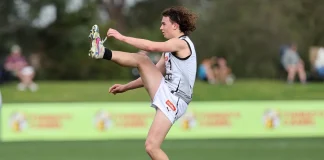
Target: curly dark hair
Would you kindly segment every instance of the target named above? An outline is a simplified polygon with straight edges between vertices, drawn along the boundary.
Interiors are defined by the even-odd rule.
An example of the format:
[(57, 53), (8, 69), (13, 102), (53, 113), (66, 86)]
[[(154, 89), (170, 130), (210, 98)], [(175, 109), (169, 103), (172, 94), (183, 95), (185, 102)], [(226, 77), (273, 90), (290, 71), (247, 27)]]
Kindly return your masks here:
[(162, 12), (162, 16), (167, 17), (169, 17), (171, 21), (176, 23), (179, 24), (180, 31), (181, 31), (186, 35), (188, 35), (196, 29), (196, 28), (195, 24), (198, 17), (197, 15), (186, 8), (182, 6), (175, 6), (166, 9)]

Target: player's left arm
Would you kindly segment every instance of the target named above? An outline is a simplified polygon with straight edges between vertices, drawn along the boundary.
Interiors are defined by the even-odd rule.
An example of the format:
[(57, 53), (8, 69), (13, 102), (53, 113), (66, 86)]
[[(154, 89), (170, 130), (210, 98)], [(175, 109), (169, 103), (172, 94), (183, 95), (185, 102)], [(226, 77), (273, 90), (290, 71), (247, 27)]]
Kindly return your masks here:
[(181, 40), (177, 38), (174, 38), (164, 42), (156, 42), (148, 40), (130, 37), (125, 37), (122, 41), (131, 45), (137, 48), (151, 52), (176, 52), (181, 50), (185, 48), (187, 44), (186, 43), (184, 40)]
[(107, 33), (107, 36), (110, 37), (114, 37), (119, 40), (129, 44), (139, 49), (151, 52), (176, 52), (181, 50), (185, 48), (187, 45), (185, 41), (178, 38), (174, 38), (164, 42), (156, 42), (144, 39), (129, 37), (122, 35), (117, 31), (113, 29), (109, 29)]

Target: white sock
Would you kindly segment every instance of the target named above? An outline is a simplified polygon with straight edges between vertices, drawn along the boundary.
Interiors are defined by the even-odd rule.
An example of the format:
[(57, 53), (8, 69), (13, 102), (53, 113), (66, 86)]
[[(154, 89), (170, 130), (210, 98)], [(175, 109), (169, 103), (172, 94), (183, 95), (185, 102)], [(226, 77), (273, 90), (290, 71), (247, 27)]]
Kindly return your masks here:
[(34, 83), (33, 83), (29, 85), (29, 89), (33, 92), (34, 92), (38, 90), (38, 85)]
[(17, 87), (18, 90), (21, 91), (25, 91), (26, 89), (26, 85), (22, 83), (19, 83)]

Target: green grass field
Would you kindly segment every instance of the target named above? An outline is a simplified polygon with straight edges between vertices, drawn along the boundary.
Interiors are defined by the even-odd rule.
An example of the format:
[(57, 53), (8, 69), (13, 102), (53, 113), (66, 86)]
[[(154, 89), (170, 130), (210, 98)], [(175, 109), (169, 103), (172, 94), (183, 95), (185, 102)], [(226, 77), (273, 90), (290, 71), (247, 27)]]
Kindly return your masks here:
[[(124, 81), (117, 81), (113, 82), (109, 81), (98, 81), (100, 82), (92, 81), (60, 81), (56, 82), (39, 82), (40, 90), (36, 93), (16, 91), (16, 83), (6, 84), (1, 87), (4, 103), (31, 102), (93, 102), (116, 101), (149, 101), (148, 95), (143, 88), (126, 92), (126, 93), (115, 95), (108, 94), (109, 87), (115, 83), (127, 83)], [(233, 85), (229, 86), (211, 85), (199, 81), (195, 84), (193, 99), (195, 101), (221, 101), (244, 100), (324, 100), (324, 84), (320, 83), (303, 85), (297, 83), (293, 85), (288, 85), (281, 81), (257, 80), (243, 80), (237, 82)]]
[[(162, 147), (169, 155), (171, 160), (290, 160), (322, 160), (324, 156), (324, 139), (273, 139), (233, 140), (190, 140), (180, 141), (182, 140), (166, 141)], [(3, 160), (103, 160), (142, 160), (149, 159), (146, 154), (144, 148), (144, 140), (139, 140), (117, 141), (111, 140), (113, 141), (95, 141), (89, 142), (85, 141), (81, 142), (21, 142), (0, 144), (0, 159)]]

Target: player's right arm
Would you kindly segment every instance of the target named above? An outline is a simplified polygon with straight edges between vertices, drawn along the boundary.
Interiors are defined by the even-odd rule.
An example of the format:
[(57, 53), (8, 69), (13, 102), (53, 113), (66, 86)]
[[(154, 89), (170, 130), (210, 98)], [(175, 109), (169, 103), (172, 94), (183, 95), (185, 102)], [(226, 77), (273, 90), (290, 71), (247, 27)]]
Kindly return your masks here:
[[(135, 89), (140, 88), (144, 86), (141, 77), (139, 77), (139, 78), (128, 83), (123, 85), (121, 84), (116, 84), (112, 86), (109, 90), (109, 93), (115, 94), (120, 93), (126, 92), (126, 91)], [(163, 74), (161, 75), (165, 75), (165, 68), (164, 59), (164, 55), (163, 53), (160, 59), (156, 65), (156, 66), (160, 71)]]

